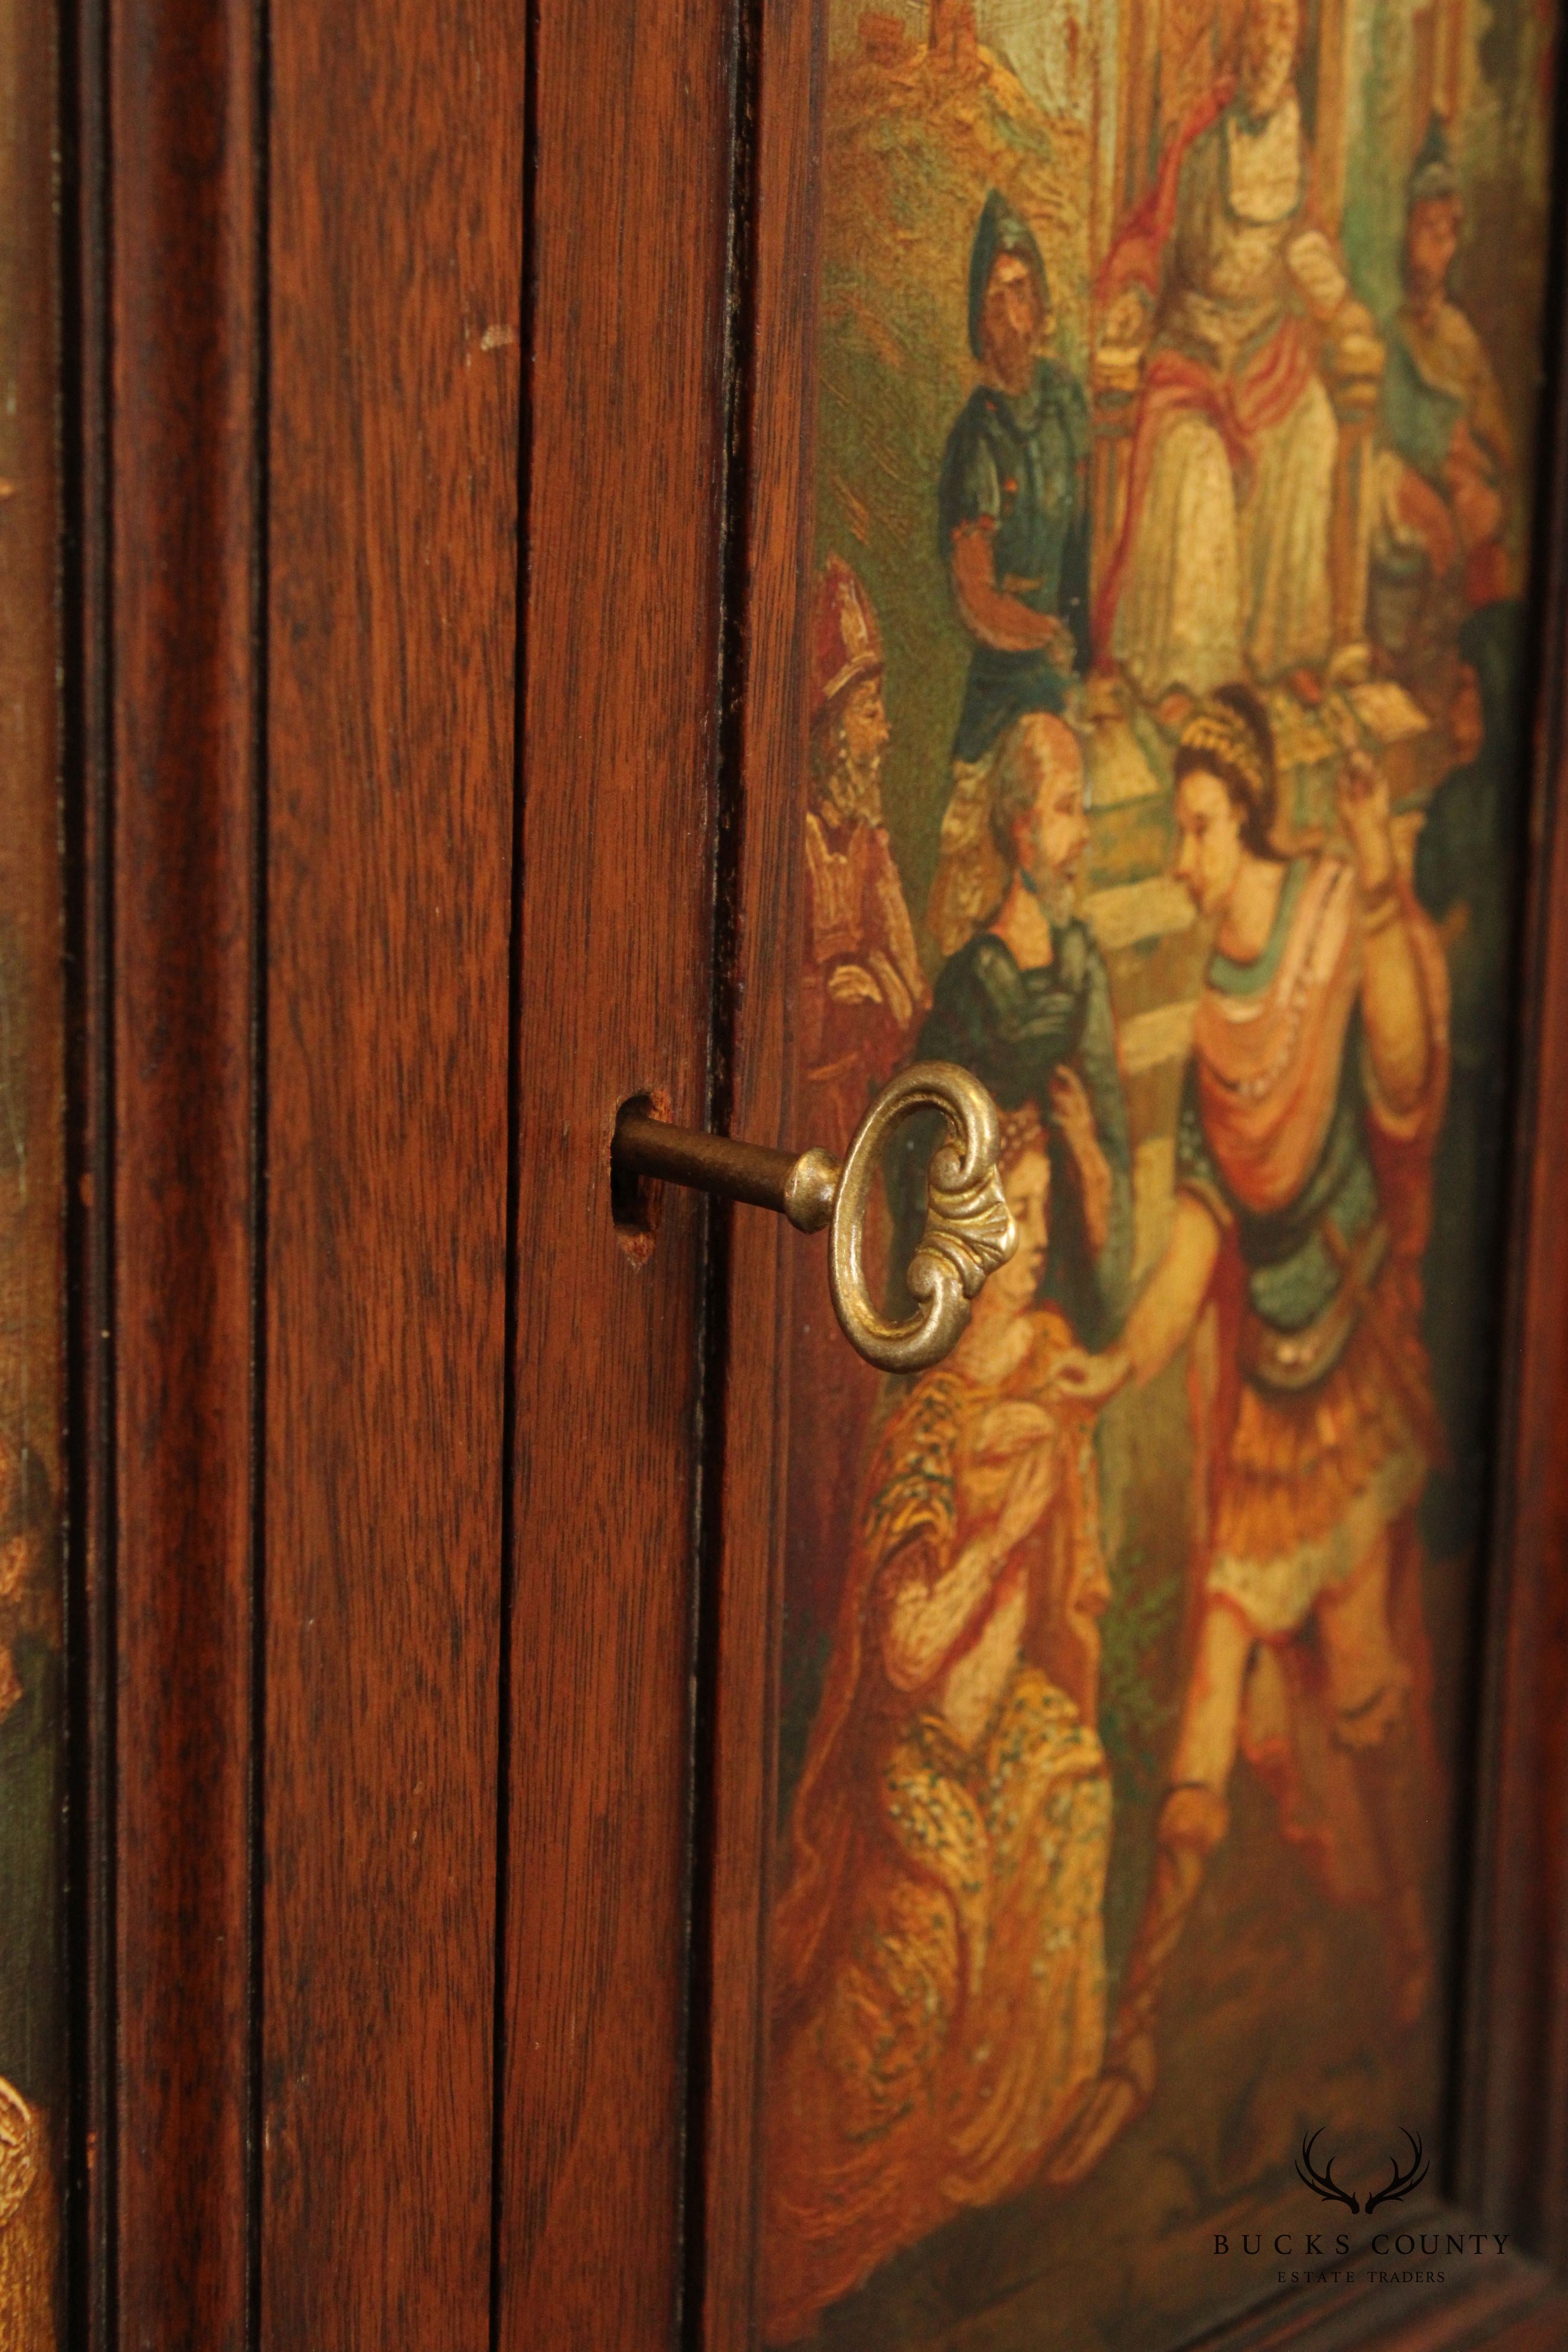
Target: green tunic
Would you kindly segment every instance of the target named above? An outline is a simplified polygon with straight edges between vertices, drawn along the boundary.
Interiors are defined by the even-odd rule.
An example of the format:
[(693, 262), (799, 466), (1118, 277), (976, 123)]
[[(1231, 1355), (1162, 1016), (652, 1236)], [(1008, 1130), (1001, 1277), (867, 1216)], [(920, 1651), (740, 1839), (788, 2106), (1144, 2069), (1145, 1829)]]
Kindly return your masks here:
[[(1316, 1320), (1332, 1302), (1343, 1277), (1341, 1265), (1322, 1229), (1327, 1223), (1346, 1250), (1362, 1237), (1379, 1213), (1379, 1195), (1367, 1142), (1367, 1107), (1359, 1006), (1347, 1025), (1335, 1103), (1317, 1160), (1297, 1196), (1278, 1212), (1261, 1213), (1247, 1206), (1230, 1188), (1205, 1132), (1196, 1057), (1187, 1066), (1176, 1135), (1175, 1180), (1178, 1188), (1194, 1192), (1234, 1221), (1253, 1309), (1263, 1322), (1280, 1332), (1299, 1332)], [(1304, 858), (1293, 861), (1285, 878), (1268, 942), (1261, 955), (1247, 964), (1236, 963), (1216, 950), (1210, 958), (1205, 985), (1224, 995), (1241, 998), (1263, 993), (1275, 978), (1311, 863)]]
[[(1077, 917), (1052, 929), (1053, 961), (1047, 966), (1024, 971), (997, 934), (983, 929), (948, 961), (935, 986), (933, 1004), (920, 1034), (918, 1059), (950, 1059), (974, 1073), (1005, 1111), (1034, 1102), (1047, 1129), (1052, 1166), (1051, 1238), (1040, 1297), (1060, 1308), (1082, 1345), (1102, 1347), (1119, 1328), (1126, 1308), (1133, 1239), (1130, 1138), (1105, 963), (1088, 927)], [(1111, 1180), (1111, 1206), (1107, 1239), (1098, 1255), (1090, 1249), (1071, 1151), (1054, 1123), (1050, 1096), (1052, 1076), (1063, 1066), (1074, 1069), (1084, 1085)], [(906, 1156), (894, 1159), (897, 1219), (906, 1255), (920, 1233), (921, 1179), (932, 1138), (911, 1133)]]
[[(979, 523), (992, 531), (996, 582), (1034, 612), (1061, 618), (1073, 635), (1079, 671), (1089, 667), (1089, 517), (1085, 481), (1089, 436), (1088, 412), (1081, 388), (1058, 362), (1041, 360), (1029, 392), (1015, 398), (988, 384), (976, 387), (951, 431), (943, 460), (939, 490), (941, 553), (951, 563), (954, 531)], [(1027, 711), (1061, 712), (1069, 680), (1044, 651), (1007, 652), (975, 641), (952, 757), (969, 763), (984, 756), (1013, 720)]]

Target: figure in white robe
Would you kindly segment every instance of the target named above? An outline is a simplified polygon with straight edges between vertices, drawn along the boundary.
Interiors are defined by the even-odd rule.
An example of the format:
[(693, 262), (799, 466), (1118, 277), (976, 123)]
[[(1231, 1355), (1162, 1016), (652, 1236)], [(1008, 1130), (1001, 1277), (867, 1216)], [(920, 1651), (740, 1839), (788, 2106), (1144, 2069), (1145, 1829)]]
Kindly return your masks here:
[(1329, 549), (1339, 425), (1320, 371), (1319, 346), (1326, 324), (1359, 311), (1331, 245), (1309, 218), (1310, 160), (1292, 79), (1297, 32), (1296, 0), (1252, 0), (1244, 31), (1240, 79), (1224, 78), (1174, 141), (1154, 189), (1118, 235), (1100, 281), (1104, 349), (1145, 352), (1124, 528), (1096, 608), (1096, 646), (1152, 704), (1174, 691), (1195, 698), (1247, 673), (1261, 682), (1324, 667), (1334, 638)]

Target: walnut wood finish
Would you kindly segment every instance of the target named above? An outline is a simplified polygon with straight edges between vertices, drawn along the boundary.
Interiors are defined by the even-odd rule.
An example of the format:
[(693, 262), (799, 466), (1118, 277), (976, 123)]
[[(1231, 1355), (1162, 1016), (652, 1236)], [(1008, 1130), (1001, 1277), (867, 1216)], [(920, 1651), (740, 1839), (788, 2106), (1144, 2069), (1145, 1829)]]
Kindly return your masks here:
[[(728, 1221), (728, 1255), (721, 1265), (724, 1334), (720, 1508), (710, 1549), (703, 1665), (710, 1746), (703, 1760), (705, 1870), (700, 1884), (692, 2111), (700, 2150), (691, 2209), (692, 2262), (703, 2346), (712, 2352), (743, 2352), (752, 2340), (752, 2260), (758, 2186), (756, 2122), (766, 2033), (759, 1919), (766, 1915), (775, 1800), (775, 1706), (788, 1444), (788, 1314), (792, 1253), (810, 1244), (765, 1217), (738, 1211)], [(727, 940), (735, 1129), (758, 1136), (793, 1134), (794, 1009), (799, 957), (797, 898), (805, 769), (805, 624), (810, 572), (815, 411), (816, 205), (819, 11), (784, 0), (765, 0), (753, 19), (752, 149), (746, 205), (745, 530), (741, 629), (746, 654), (736, 755), (740, 797), (731, 874), (734, 929)]]
[(76, 343), (75, 373), (63, 367), (57, 410), (60, 478), (61, 814), (65, 872), (66, 1024), (66, 1462), (62, 1465), (67, 1578), (68, 1887), (66, 1912), (70, 2084), (67, 2156), (68, 2321), (88, 2352), (107, 2352), (113, 2305), (116, 2084), (112, 1848), (118, 1792), (113, 1773), (113, 1538), (112, 1159), (111, 763), (108, 445), (111, 407), (107, 363), (107, 59), (86, 5), (58, 15), (59, 325)]
[(488, 2345), (525, 13), (509, 0), (271, 0), (265, 1358), (265, 1885), (259, 2252), (261, 2344), (331, 2347)]
[(1460, 2069), (1458, 2189), (1481, 2211), (1497, 2216), (1559, 2270), (1568, 2269), (1568, 315), (1556, 320), (1554, 466), (1543, 545), (1537, 551), (1537, 599), (1542, 616), (1527, 936), (1517, 983), (1523, 1010), (1519, 1073), (1521, 1099), (1509, 1267), (1511, 1313), (1505, 1348), (1494, 1562), (1487, 1598), (1486, 1706), (1474, 1840), (1467, 2014)]
[[(787, 1140), (811, 458), (816, 8), (758, 0), (740, 88), (730, 0), (542, 7), (531, 90), (521, 10), (500, 0), (269, 0), (266, 68), (252, 0), (83, 0), (74, 49), (81, 150), (79, 643), (81, 1088), (78, 1431), (89, 1432), (90, 1739), (106, 1803), (102, 2052), (92, 2092), (92, 2345), (558, 2347), (748, 2346), (786, 1412), (784, 1273), (801, 1241), (763, 1213), (671, 1197), (641, 1266), (612, 1232), (607, 1151), (617, 1104), (646, 1088), (678, 1119)], [(1560, 2264), (1567, 2229), (1568, 1454), (1559, 1437), (1568, 1314), (1568, 838), (1542, 788), (1506, 1521), (1478, 1852), (1459, 2197)], [(1568, 2319), (1548, 2273), (1522, 2262), (1435, 2305), (1267, 2310), (1209, 2339), (1215, 2347), (1560, 2345)], [(1564, 597), (1552, 573), (1542, 775), (1561, 767)], [(532, 138), (532, 265), (524, 251), (524, 132)], [(519, 495), (532, 551), (517, 610)], [(524, 656), (520, 801), (512, 721)], [(520, 358), (530, 394), (519, 492)]]
[(136, 0), (110, 13), (108, 295), (112, 353), (108, 441), (112, 921), (112, 1113), (114, 1973), (116, 2094), (110, 2135), (120, 2342), (237, 2347), (244, 2341), (247, 2240), (247, 1809), (250, 1740), (253, 1182), (251, 1030), (257, 758), (253, 592), (256, 352), (254, 21), (245, 0)]
[(720, 0), (679, 0), (655, 12), (590, 0), (539, 16), (520, 971), (516, 1399), (498, 2310), (500, 2352), (554, 2346), (631, 2352), (674, 2342), (681, 2280), (692, 1612), (706, 1202), (670, 1190), (652, 1255), (637, 1264), (612, 1229), (608, 1152), (619, 1103), (643, 1092), (679, 1125), (707, 1127), (726, 421), (724, 303), (732, 107), (731, 19)]
[[(59, 801), (60, 472), (58, 460), (59, 276), (54, 205), (56, 37), (52, 13), (16, 0), (0, 0), (0, 375), (6, 391), (0, 419), (0, 738), (4, 747), (4, 827), (0, 829), (0, 934), (5, 1024), (0, 1037), (5, 1109), (0, 1141), (4, 1341), (0, 1343), (0, 1398), (9, 1450), (18, 1438), (32, 1448), (57, 1496), (65, 1465), (63, 891)], [(8, 2226), (20, 2255), (8, 2273), (38, 2272), (12, 2326), (37, 2336), (58, 2323), (63, 2281), (60, 2249), (67, 2084), (64, 2060), (63, 1944), (58, 1916), (48, 1940), (33, 1948), (47, 1979), (36, 1987), (41, 2032), (25, 2037), (47, 2069), (23, 2087), (45, 2107), (54, 2142)], [(31, 1864), (58, 1902), (65, 1856), (58, 1803)], [(57, 1800), (63, 1792), (59, 1748), (48, 1761)]]

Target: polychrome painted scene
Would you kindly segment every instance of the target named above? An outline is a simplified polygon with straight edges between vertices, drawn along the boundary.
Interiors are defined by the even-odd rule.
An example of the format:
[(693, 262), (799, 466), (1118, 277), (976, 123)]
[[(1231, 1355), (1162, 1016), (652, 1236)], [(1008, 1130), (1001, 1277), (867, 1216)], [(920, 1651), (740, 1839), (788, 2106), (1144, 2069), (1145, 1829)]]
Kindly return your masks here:
[[(1361, 2245), (1441, 2166), (1454, 1911), (1489, 1478), (1529, 722), (1526, 627), (1550, 180), (1555, 14), (1539, 0), (833, 0), (825, 11), (810, 742), (799, 820), (805, 931), (796, 1020), (799, 1133), (840, 1153), (876, 1088), (913, 1058), (957, 1060), (993, 1092), (1018, 1243), (947, 1362), (914, 1379), (879, 1378), (838, 1335), (817, 1255), (798, 1252), (759, 2313), (766, 2343), (1155, 2352), (1278, 2290), (1274, 2239)], [(922, 1210), (921, 1138), (894, 1158), (872, 1255), (894, 1304)], [(1363, 2197), (1387, 2186), (1382, 2217), (1334, 2203), (1328, 2174)]]

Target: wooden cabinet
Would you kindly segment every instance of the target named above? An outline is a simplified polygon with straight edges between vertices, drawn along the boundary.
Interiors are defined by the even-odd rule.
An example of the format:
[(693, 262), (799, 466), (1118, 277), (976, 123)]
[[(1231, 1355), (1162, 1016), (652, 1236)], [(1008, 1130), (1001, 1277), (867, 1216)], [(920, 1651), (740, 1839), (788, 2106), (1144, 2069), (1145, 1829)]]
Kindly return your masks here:
[[(1, 571), (47, 701), (58, 615), (58, 752), (15, 788), (47, 823), (0, 887), (59, 908), (26, 949), (58, 990), (58, 1210), (16, 1245), (64, 1268), (57, 1413), (66, 1526), (62, 1843), (68, 2089), (47, 2100), (65, 2260), (59, 2329), (43, 2302), (16, 2339), (131, 2346), (710, 2351), (787, 2340), (782, 2312), (866, 2350), (1566, 2341), (1562, 206), (1551, 107), (1555, 18), (1505, 20), (1467, 1), (1237, 13), (1000, 1), (855, 12), (670, 0), (68, 0), (30, 88), (58, 104), (59, 214), (33, 205), (26, 318), (58, 393), (28, 411), (54, 564)], [(1227, 1192), (1219, 1130), (1181, 1130), (1184, 1073), (1231, 915), (1181, 880), (1187, 760), (1233, 659), (1262, 692), (1274, 833), (1238, 847), (1292, 907), (1328, 856), (1342, 877), (1352, 1044), (1331, 1066), (1376, 1192), (1326, 1285), (1360, 1332), (1390, 1247), (1405, 1269), (1404, 1322), (1365, 1409), (1421, 1474), (1246, 1654), (1350, 1717), (1384, 1652), (1434, 1733), (1405, 1819), (1434, 1836), (1422, 1886), (1388, 1865), (1337, 1890), (1275, 1809), (1267, 1738), (1205, 1782), (1233, 1830), (1159, 1972), (1158, 2083), (1073, 2185), (1052, 2180), (1121, 1993), (1152, 1969), (1146, 1891), (1214, 1567), (1181, 1368), (1131, 1355), (1121, 1394), (1068, 1408), (1060, 1360), (1105, 1362), (1216, 1150), (1210, 1213), (1239, 1284), (1254, 1280), (1257, 1205)], [(1016, 1750), (1054, 1821), (1072, 1770), (1097, 1793), (1069, 1835), (1104, 1891), (1074, 1914), (952, 1892), (955, 1847), (890, 1862), (897, 1743), (931, 1805), (963, 1803), (989, 1870), (1037, 1863), (1037, 1831), (1006, 1830), (1001, 1762), (954, 1731), (943, 1677), (996, 1621), (989, 1598), (922, 1680), (843, 1663), (894, 1589), (866, 1515), (905, 1474), (911, 1388), (839, 1375), (820, 1244), (774, 1216), (662, 1187), (648, 1232), (616, 1229), (609, 1152), (619, 1106), (767, 1143), (846, 1142), (825, 1130), (898, 1063), (957, 1033), (943, 975), (1010, 902), (1055, 945), (1004, 947), (1019, 987), (1078, 959), (1070, 1038), (996, 1085), (1097, 1266), (1122, 1215), (1125, 1260), (1098, 1325), (1054, 1280), (1009, 1309), (1047, 1370), (973, 1374), (928, 1455), (950, 1531), (993, 1528), (980, 1422), (984, 1383), (1068, 1466), (995, 1572), (1031, 1596), (996, 1706), (1035, 1707)], [(1336, 1650), (1335, 1597), (1442, 1471), (1490, 1497), (1445, 1554), (1440, 1527), (1405, 1592), (1425, 1592), (1426, 1635), (1380, 1617)], [(808, 1990), (782, 2023), (777, 1906), (804, 1764), (843, 1843)], [(1427, 989), (1409, 1102), (1389, 1099), (1365, 991), (1378, 935), (1400, 926)], [(1462, 770), (1478, 809), (1441, 935), (1410, 859), (1436, 793)], [(1039, 871), (1008, 758), (1077, 774), (1083, 840)], [(1041, 1633), (1050, 1528), (1074, 1528), (1084, 1679), (1068, 1695)], [(1438, 1169), (1447, 1071), (1498, 1149), (1458, 1206)], [(1402, 1884), (1431, 1965), (1415, 2018), (1398, 2023), (1381, 1923)], [(1408, 2259), (1359, 2207), (1421, 2116)], [(1475, 1339), (1462, 1429), (1425, 1302), (1451, 1275)], [(1361, 838), (1337, 776), (1387, 794), (1397, 856), (1386, 877), (1345, 847)], [(991, 2091), (954, 2088), (960, 2052), (1030, 2115), (964, 2174)], [(876, 683), (858, 802), (834, 800), (847, 695)], [(846, 2251), (880, 2133), (913, 2185)], [(1335, 2262), (1263, 2241), (1345, 2220), (1352, 2274), (1302, 2283)], [(1296, 2167), (1325, 2128), (1358, 2210), (1323, 2205)], [(1399, 1223), (1377, 1154), (1410, 1144), (1423, 1226)], [(837, 2092), (788, 2071), (855, 2012)], [(1517, 660), (1495, 695), (1475, 615), (1503, 607)], [(779, 2221), (778, 2169), (821, 2157), (817, 2203)], [(836, 1673), (862, 1744), (824, 1761)], [(1013, 2038), (994, 2059), (962, 2022), (988, 1999)], [(1092, 984), (1106, 1051), (1091, 1067), (1081, 1011)]]

